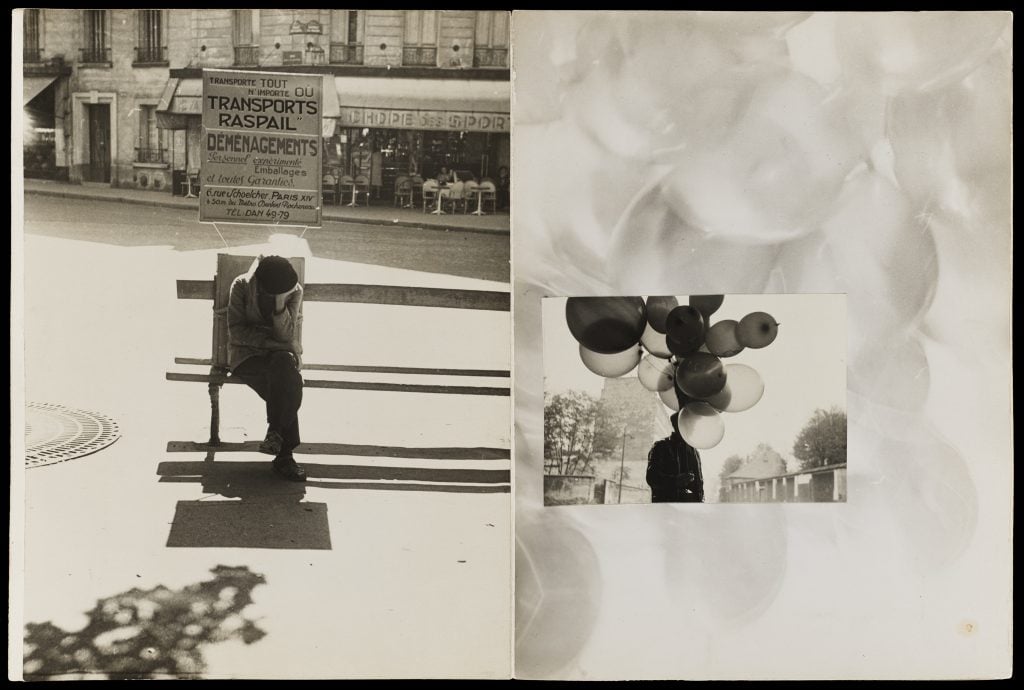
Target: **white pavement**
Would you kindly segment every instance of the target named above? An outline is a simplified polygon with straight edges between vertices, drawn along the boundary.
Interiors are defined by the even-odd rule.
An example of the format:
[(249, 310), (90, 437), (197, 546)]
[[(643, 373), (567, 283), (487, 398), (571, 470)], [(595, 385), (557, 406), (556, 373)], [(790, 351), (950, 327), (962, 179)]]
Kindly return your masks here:
[[(269, 471), (268, 456), (243, 452), (217, 454), (216, 466), (225, 468), (217, 481), (170, 477), (206, 459), (204, 453), (167, 453), (168, 441), (203, 441), (208, 433), (209, 408), (205, 385), (165, 381), (175, 356), (210, 356), (211, 303), (176, 299), (175, 279), (212, 279), (216, 251), (177, 252), (165, 247), (130, 248), (25, 235), (25, 400), (58, 403), (104, 414), (117, 420), (123, 437), (112, 446), (89, 457), (26, 471), (24, 622), (50, 622), (72, 633), (88, 623), (85, 613), (101, 598), (160, 585), (175, 589), (210, 578), (209, 570), (217, 565), (244, 566), (266, 578), (242, 614), (267, 635), (250, 645), (235, 639), (204, 646), (205, 677), (508, 677), (511, 621), (510, 494), (391, 489), (365, 471), (387, 467), (510, 470), (509, 460), (388, 459), (322, 455), (297, 458), (311, 468), (308, 487), (248, 476), (251, 470)], [(308, 303), (305, 307), (304, 344), (306, 361), (454, 368), (509, 369), (510, 325), (508, 312)], [(509, 398), (307, 389), (300, 416), (304, 441), (391, 446), (509, 448), (510, 440)], [(208, 514), (282, 520), (273, 539), (287, 541), (291, 517), (306, 526), (294, 531), (296, 545), (330, 548), (167, 547), (173, 528), (185, 542), (203, 543), (203, 531), (182, 532), (181, 518), (194, 512), (224, 503)], [(307, 259), (306, 281), (389, 284), (507, 291), (507, 284), (313, 258)], [(227, 441), (260, 439), (265, 429), (261, 401), (244, 386), (225, 386), (222, 396), (222, 438)], [(231, 249), (232, 253), (293, 253), (278, 239), (265, 245)], [(232, 534), (261, 531), (251, 526), (214, 524), (209, 529)], [(486, 379), (480, 385), (507, 385), (507, 379)], [(421, 382), (466, 383), (434, 377)]]

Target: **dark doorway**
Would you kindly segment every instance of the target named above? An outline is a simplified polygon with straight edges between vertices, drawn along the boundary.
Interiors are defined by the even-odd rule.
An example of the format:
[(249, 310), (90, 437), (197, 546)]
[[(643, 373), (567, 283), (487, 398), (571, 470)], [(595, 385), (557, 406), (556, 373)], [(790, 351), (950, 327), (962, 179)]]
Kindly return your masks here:
[(86, 171), (86, 181), (110, 183), (110, 104), (91, 104), (87, 106), (88, 110), (89, 144), (89, 161)]

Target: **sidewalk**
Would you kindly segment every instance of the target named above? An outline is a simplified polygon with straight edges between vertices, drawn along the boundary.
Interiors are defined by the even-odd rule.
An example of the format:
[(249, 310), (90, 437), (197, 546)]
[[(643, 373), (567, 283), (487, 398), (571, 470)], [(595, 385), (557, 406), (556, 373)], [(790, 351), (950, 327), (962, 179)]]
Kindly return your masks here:
[[(210, 411), (206, 386), (164, 380), (176, 355), (204, 355), (209, 351), (210, 303), (176, 298), (175, 279), (211, 275), (219, 248), (179, 252), (168, 247), (110, 245), (29, 234), (26, 238), (26, 398), (106, 414), (119, 425), (119, 441), (91, 455), (26, 471), (24, 622), (32, 625), (29, 671), (47, 674), (65, 668), (44, 663), (62, 649), (85, 670), (145, 669), (177, 677), (228, 678), (508, 677), (511, 639), (511, 490), (477, 492), (472, 485), (487, 473), (510, 471), (511, 461), (452, 451), (510, 447), (509, 397), (315, 389), (305, 390), (301, 411), (303, 441), (345, 444), (336, 454), (298, 453), (310, 476), (304, 485), (280, 481), (269, 471), (268, 457), (245, 447), (215, 453), (176, 448), (174, 443), (208, 439)], [(308, 361), (505, 369), (510, 358), (508, 312), (310, 302), (305, 311), (304, 344)], [(309, 257), (306, 272), (323, 281), (494, 289), (490, 281)], [(265, 409), (257, 396), (242, 386), (226, 386), (221, 395), (221, 436), (229, 444), (257, 440), (265, 433)], [(72, 290), (62, 269), (81, 261), (90, 267), (92, 279)], [(75, 333), (85, 333), (70, 356), (66, 345)], [(240, 253), (258, 253), (272, 245), (237, 247)], [(453, 348), (451, 333), (473, 336)], [(367, 450), (405, 449), (394, 457)], [(387, 375), (391, 381), (410, 382), (409, 375)]]
[[(439, 215), (425, 214), (419, 209), (402, 209), (387, 205), (353, 208), (336, 205), (324, 205), (323, 221), (456, 230), (470, 232), (509, 233), (510, 219), (508, 212), (478, 216), (460, 213)], [(165, 192), (110, 187), (104, 184), (74, 184), (42, 179), (24, 179), (25, 193), (80, 199), (115, 201), (119, 202), (182, 209), (198, 209), (198, 198), (177, 197)]]

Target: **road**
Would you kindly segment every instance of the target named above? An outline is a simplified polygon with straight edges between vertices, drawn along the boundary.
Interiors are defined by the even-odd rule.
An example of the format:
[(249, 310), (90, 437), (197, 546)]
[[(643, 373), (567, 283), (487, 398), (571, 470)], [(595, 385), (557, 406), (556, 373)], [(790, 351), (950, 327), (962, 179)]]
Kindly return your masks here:
[[(420, 228), (326, 222), (322, 228), (308, 230), (305, 235), (313, 257), (502, 282), (509, 282), (509, 239), (507, 235)], [(215, 249), (224, 246), (214, 227), (197, 222), (195, 211), (94, 200), (70, 199), (28, 194), (25, 198), (25, 232), (29, 234), (131, 247), (170, 247), (176, 251)], [(300, 230), (237, 225), (217, 224), (229, 248), (261, 243), (271, 234), (288, 233), (298, 235)]]

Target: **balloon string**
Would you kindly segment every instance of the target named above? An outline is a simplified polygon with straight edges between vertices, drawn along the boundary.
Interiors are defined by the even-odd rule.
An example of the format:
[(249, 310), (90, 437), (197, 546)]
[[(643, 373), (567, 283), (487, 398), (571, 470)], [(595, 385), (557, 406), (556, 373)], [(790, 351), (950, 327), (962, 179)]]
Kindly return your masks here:
[(224, 238), (216, 224), (217, 223), (213, 223), (213, 225), (218, 235), (222, 241), (226, 249), (230, 247)]
[(299, 237), (300, 241), (302, 239), (305, 233), (309, 228), (309, 226), (303, 226), (303, 230)]

